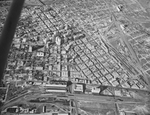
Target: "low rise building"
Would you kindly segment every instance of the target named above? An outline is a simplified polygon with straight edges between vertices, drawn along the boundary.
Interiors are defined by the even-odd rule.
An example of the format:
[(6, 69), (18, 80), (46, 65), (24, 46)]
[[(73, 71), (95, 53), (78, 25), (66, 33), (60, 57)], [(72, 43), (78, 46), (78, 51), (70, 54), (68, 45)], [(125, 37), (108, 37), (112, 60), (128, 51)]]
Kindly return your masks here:
[(37, 51), (37, 56), (42, 57), (44, 56), (44, 52), (39, 51), (38, 53)]

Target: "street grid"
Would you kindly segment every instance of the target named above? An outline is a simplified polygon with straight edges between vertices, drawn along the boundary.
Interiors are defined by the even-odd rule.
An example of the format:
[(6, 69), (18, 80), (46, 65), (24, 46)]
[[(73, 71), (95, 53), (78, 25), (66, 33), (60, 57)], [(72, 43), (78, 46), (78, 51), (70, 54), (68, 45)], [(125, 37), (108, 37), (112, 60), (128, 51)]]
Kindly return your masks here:
[[(128, 90), (123, 90), (123, 88), (127, 88), (143, 90), (149, 90), (149, 83), (150, 68), (149, 49), (150, 45), (149, 38), (149, 31), (145, 30), (144, 26), (142, 26), (143, 20), (148, 20), (149, 22), (150, 17), (145, 13), (140, 5), (134, 2), (131, 4), (125, 2), (125, 0), (119, 2), (119, 0), (111, 0), (112, 3), (102, 0), (86, 1), (64, 0), (62, 4), (60, 0), (50, 5), (30, 6), (24, 6), (22, 13), (14, 38), (10, 51), (4, 77), (4, 81), (10, 82), (15, 81), (14, 84), (10, 84), (7, 95), (7, 101), (13, 98), (20, 93), (26, 93), (28, 89), (26, 89), (26, 81), (37, 81), (49, 83), (50, 80), (70, 80), (74, 82), (76, 78), (90, 80), (93, 84), (117, 87), (121, 89), (114, 88), (113, 90), (111, 87), (105, 90), (104, 95), (114, 95), (114, 91), (116, 96), (134, 98), (133, 94)], [(8, 8), (4, 6), (1, 13), (2, 17), (0, 27), (0, 32), (2, 31), (2, 27), (4, 24), (4, 18), (8, 12)], [(120, 4), (124, 6), (123, 12), (116, 10)], [(133, 92), (142, 95), (137, 90)], [(139, 67), (137, 67), (136, 61), (139, 63)], [(123, 29), (119, 26), (123, 25)]]

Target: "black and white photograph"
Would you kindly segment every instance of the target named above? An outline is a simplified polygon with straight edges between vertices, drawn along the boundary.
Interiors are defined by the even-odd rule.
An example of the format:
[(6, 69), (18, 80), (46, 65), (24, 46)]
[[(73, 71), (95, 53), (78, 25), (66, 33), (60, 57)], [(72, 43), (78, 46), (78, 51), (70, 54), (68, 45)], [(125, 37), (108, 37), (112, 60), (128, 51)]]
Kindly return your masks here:
[(150, 0), (0, 0), (0, 115), (150, 115)]

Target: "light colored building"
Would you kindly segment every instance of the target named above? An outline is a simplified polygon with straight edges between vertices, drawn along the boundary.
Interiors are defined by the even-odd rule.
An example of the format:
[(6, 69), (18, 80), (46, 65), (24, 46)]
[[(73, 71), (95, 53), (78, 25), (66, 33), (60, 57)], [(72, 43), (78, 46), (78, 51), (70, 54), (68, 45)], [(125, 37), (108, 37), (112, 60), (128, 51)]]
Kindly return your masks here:
[(40, 82), (36, 81), (35, 83), (34, 81), (34, 85), (42, 85), (42, 82)]
[(32, 48), (33, 47), (29, 46), (29, 50), (27, 51), (32, 52)]
[(35, 67), (36, 70), (43, 70), (43, 67), (37, 66), (39, 67)]
[(94, 93), (98, 94), (100, 92), (100, 88), (93, 87), (92, 89), (92, 93)]
[(44, 52), (37, 52), (37, 56), (42, 57), (44, 56)]

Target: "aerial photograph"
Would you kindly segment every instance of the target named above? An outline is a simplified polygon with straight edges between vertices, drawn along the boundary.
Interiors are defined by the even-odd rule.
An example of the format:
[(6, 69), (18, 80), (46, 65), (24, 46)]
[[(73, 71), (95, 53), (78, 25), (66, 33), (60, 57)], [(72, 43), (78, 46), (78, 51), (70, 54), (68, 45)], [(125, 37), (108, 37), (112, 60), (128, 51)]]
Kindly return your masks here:
[(0, 115), (150, 115), (150, 0), (0, 0)]

